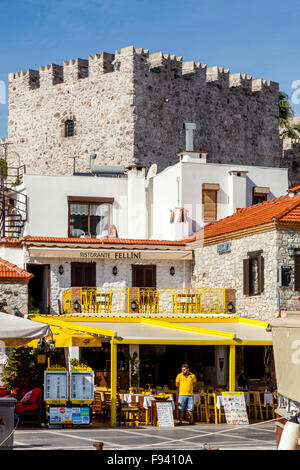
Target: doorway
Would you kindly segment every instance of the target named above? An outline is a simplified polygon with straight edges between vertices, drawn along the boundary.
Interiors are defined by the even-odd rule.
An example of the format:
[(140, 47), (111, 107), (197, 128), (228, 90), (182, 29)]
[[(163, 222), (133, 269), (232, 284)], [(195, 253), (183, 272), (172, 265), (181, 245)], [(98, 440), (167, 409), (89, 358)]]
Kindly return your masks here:
[(38, 308), (41, 314), (50, 314), (50, 265), (39, 265), (27, 264), (26, 270), (34, 275), (33, 279), (30, 279), (28, 287), (29, 301), (29, 308)]

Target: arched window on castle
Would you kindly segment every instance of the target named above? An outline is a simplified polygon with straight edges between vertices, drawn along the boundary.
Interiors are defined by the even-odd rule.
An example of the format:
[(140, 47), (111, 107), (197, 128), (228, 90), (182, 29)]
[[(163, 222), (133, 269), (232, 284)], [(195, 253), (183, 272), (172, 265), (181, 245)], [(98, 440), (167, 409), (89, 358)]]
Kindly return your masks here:
[(69, 119), (65, 121), (65, 137), (71, 137), (75, 135), (75, 125), (74, 120)]

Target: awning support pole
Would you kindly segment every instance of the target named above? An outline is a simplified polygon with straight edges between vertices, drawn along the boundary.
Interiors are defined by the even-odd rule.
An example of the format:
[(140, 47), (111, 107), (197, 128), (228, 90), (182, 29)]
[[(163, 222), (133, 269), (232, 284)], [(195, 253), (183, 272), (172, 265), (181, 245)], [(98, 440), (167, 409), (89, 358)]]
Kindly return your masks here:
[(235, 373), (236, 353), (236, 346), (234, 345), (230, 345), (229, 360), (229, 392), (234, 392), (235, 390), (235, 377), (236, 373)]
[(110, 386), (111, 390), (111, 426), (116, 426), (117, 424), (117, 343), (116, 345), (113, 338), (110, 343), (111, 343), (111, 370), (110, 372), (111, 382)]

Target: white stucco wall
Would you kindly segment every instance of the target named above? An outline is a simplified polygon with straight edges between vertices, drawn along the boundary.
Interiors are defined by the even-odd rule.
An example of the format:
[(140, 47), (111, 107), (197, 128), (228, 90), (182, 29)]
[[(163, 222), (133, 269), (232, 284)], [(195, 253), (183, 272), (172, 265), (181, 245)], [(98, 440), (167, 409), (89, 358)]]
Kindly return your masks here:
[[(204, 163), (194, 162), (181, 162), (168, 168), (153, 178), (153, 204), (152, 238), (162, 235), (167, 239), (174, 239), (174, 231), (170, 219), (170, 211), (179, 206), (188, 209), (189, 227), (189, 234), (198, 230), (205, 224), (202, 217), (202, 183), (220, 184), (220, 188), (217, 194), (217, 216), (218, 220), (233, 214), (236, 209), (252, 205), (253, 186), (270, 187), (269, 199), (286, 194), (288, 187), (288, 173), (286, 168), (276, 168)], [(180, 178), (179, 199), (178, 197), (177, 178)], [(241, 176), (230, 172), (242, 172)]]
[(128, 231), (127, 220), (127, 178), (113, 178), (86, 176), (51, 176), (24, 175), (24, 185), (29, 201), (29, 214), (28, 221), (25, 227), (24, 235), (55, 237), (68, 237), (68, 196), (99, 197), (112, 197), (116, 200), (113, 205), (112, 223), (117, 227), (119, 237), (126, 237)]

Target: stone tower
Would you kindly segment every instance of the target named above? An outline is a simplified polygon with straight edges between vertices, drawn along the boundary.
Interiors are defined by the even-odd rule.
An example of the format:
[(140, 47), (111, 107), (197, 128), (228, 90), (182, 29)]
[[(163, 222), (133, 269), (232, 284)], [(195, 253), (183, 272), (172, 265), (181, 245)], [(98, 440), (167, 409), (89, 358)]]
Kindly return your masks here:
[[(181, 57), (159, 53), (151, 54), (147, 51), (129, 46), (113, 54), (105, 53), (90, 56), (88, 60), (78, 59), (64, 62), (63, 66), (53, 64), (41, 67), (39, 71), (31, 70), (9, 74), (9, 117), (8, 121), (9, 165), (17, 166), (25, 163), (28, 174), (73, 174), (73, 157), (76, 157), (76, 172), (87, 172), (90, 167), (90, 154), (97, 153), (96, 165), (140, 163), (148, 167), (155, 161), (160, 170), (178, 161), (176, 154), (185, 149), (184, 122), (194, 122), (197, 126), (194, 143), (195, 150), (209, 151), (209, 162), (250, 164), (264, 166), (280, 166), (281, 151), (278, 130), (278, 84), (238, 74), (231, 75), (228, 70), (217, 67), (208, 68), (200, 63), (183, 62)], [(72, 123), (71, 136), (66, 134), (66, 123)]]

